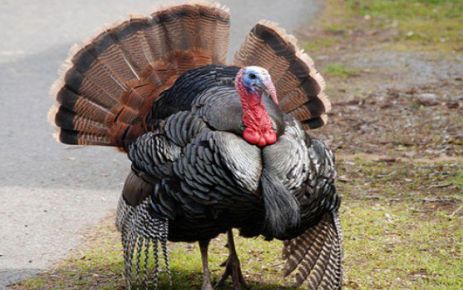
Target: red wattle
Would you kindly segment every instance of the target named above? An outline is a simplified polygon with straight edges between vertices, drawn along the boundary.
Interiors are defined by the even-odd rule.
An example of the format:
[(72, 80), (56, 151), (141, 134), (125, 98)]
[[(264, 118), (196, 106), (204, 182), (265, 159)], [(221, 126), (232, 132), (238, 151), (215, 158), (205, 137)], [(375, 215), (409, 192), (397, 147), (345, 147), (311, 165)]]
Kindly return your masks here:
[(277, 138), (277, 136), (275, 132), (273, 131), (267, 131), (264, 135), (265, 140), (268, 145), (274, 144), (276, 142)]
[(245, 129), (243, 133), (243, 137), (247, 142), (251, 144), (256, 145), (262, 148), (268, 145), (271, 145), (275, 143), (277, 139), (277, 136), (275, 132), (271, 129), (263, 133), (257, 130), (254, 130), (249, 127)]
[[(262, 96), (256, 92), (252, 93), (245, 88), (242, 82), (242, 70), (240, 70), (236, 78), (235, 83), (236, 89), (239, 94), (242, 105), (243, 113), (242, 121), (245, 128), (242, 134), (244, 140), (251, 144), (256, 145), (262, 148), (268, 145), (274, 144), (277, 140), (277, 135), (275, 131), (272, 127), (272, 121), (265, 107), (262, 103)], [(272, 93), (272, 97), (277, 105), (276, 93)], [(268, 88), (269, 84), (267, 84)]]
[(261, 137), (259, 133), (258, 135), (258, 132), (254, 131), (249, 128), (246, 128), (243, 133), (243, 137), (245, 140), (251, 144), (258, 144), (258, 141), (259, 143)]

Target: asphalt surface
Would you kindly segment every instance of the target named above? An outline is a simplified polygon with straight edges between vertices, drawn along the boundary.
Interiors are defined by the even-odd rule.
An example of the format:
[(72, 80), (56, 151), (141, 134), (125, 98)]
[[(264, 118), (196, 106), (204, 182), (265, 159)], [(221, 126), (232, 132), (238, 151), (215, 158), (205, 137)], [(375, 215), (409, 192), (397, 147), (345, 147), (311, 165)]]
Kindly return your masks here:
[[(53, 129), (47, 121), (47, 112), (53, 101), (48, 96), (49, 88), (57, 76), (58, 68), (65, 58), (71, 45), (95, 34), (104, 25), (124, 18), (130, 13), (149, 14), (157, 4), (165, 1), (83, 0), (79, 1), (47, 0), (2, 0), (0, 4), (0, 219), (0, 289), (51, 266), (82, 241), (82, 233), (115, 208), (124, 180), (129, 168), (129, 163), (125, 156), (110, 148), (90, 148), (66, 146), (55, 142), (52, 136)], [(263, 18), (275, 21), (290, 31), (308, 23), (318, 9), (316, 1), (305, 0), (281, 1), (257, 0), (230, 0), (221, 2), (230, 7), (232, 16), (231, 51), (236, 51), (245, 35), (256, 21)]]

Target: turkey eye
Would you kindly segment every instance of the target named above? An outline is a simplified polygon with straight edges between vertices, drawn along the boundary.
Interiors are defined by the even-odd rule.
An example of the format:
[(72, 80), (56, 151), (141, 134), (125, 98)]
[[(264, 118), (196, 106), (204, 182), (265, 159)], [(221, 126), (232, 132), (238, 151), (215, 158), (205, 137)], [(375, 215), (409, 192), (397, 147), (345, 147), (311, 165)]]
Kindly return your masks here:
[(250, 75), (249, 73), (249, 78), (252, 79), (256, 79), (256, 75), (252, 73)]

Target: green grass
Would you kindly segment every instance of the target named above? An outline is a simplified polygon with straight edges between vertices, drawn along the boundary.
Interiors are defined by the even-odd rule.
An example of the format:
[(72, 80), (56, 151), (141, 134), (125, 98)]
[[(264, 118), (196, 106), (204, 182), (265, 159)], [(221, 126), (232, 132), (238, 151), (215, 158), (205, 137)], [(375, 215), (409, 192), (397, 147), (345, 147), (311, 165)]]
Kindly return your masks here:
[(361, 14), (365, 15), (369, 15), (374, 18), (379, 18), (381, 25), (388, 25), (396, 21), (400, 32), (397, 40), (425, 46), (429, 45), (460, 50), (463, 49), (463, 32), (461, 26), (463, 22), (463, 1), (457, 0), (435, 1), (427, 0), (414, 1), (406, 0), (397, 0), (393, 1), (383, 0), (379, 0), (367, 1), (359, 5), (354, 1), (349, 1), (351, 7), (360, 8)]
[(344, 231), (345, 265), (347, 272), (345, 281), (346, 289), (463, 289), (463, 215), (460, 211), (463, 198), (463, 191), (451, 181), (460, 179), (462, 162), (446, 163), (379, 162), (358, 158), (340, 164), (339, 171), (347, 177), (347, 181), (341, 188), (346, 194), (342, 209), (342, 218)]
[(327, 64), (324, 68), (324, 73), (329, 76), (342, 78), (346, 78), (358, 75), (358, 71), (352, 68), (350, 68), (342, 64), (334, 63), (330, 64)]
[[(63, 262), (51, 272), (42, 274), (35, 278), (30, 279), (19, 285), (14, 286), (15, 289), (121, 289), (124, 284), (122, 277), (123, 263), (118, 235), (112, 225), (105, 223), (105, 225), (99, 228), (95, 234), (98, 238), (88, 243), (88, 248), (78, 253), (73, 253), (71, 257)], [(275, 289), (294, 289), (290, 287), (282, 287), (284, 281), (281, 276), (282, 263), (276, 257), (281, 255), (282, 243), (278, 241), (266, 242), (259, 238), (257, 239), (237, 239), (237, 249), (245, 268), (243, 273), (252, 289), (270, 290)], [(201, 262), (197, 244), (177, 243), (171, 243), (169, 247), (171, 252), (171, 269), (173, 276), (173, 287), (169, 287), (168, 278), (165, 272), (161, 273), (160, 289), (199, 289), (202, 283)], [(222, 235), (213, 241), (209, 251), (211, 272), (216, 282), (224, 270), (220, 265), (227, 257), (227, 252), (225, 248), (226, 238)], [(229, 289), (231, 285), (226, 285), (225, 289)]]
[(333, 36), (327, 35), (323, 37), (315, 37), (310, 39), (310, 40), (305, 42), (305, 49), (310, 52), (315, 51), (323, 50), (323, 49), (332, 47), (338, 44), (339, 40), (335, 37)]
[[(338, 183), (339, 192), (344, 195), (341, 213), (344, 232), (345, 266), (345, 289), (463, 289), (463, 212), (458, 210), (463, 200), (461, 163), (455, 162), (430, 163), (396, 162), (379, 162), (362, 158), (346, 159), (340, 158), (338, 169), (342, 181)], [(97, 228), (83, 248), (75, 252), (55, 269), (17, 285), (12, 289), (122, 289), (124, 284), (121, 275), (123, 266), (119, 238), (119, 234), (115, 231), (112, 217)], [(288, 282), (282, 278), (281, 241), (268, 242), (259, 238), (253, 239), (237, 238), (237, 247), (245, 276), (253, 289), (292, 289), (281, 286)], [(201, 282), (201, 268), (200, 255), (196, 244), (174, 243), (169, 245), (171, 252), (171, 268), (173, 273), (174, 289), (199, 289)], [(216, 282), (224, 269), (219, 265), (227, 258), (224, 235), (213, 241), (210, 251), (211, 272)], [(161, 279), (163, 289), (168, 287), (166, 275), (162, 274)], [(225, 289), (230, 289), (229, 283)]]
[(319, 22), (325, 33), (315, 37), (306, 46), (306, 50), (320, 50), (327, 47), (326, 43), (315, 38), (327, 38), (330, 47), (344, 44), (357, 37), (366, 37), (367, 41), (371, 39), (373, 45), (375, 37), (370, 35), (380, 35), (389, 31), (396, 31), (393, 36), (381, 41), (387, 42), (391, 47), (400, 49), (449, 51), (463, 51), (463, 1), (457, 0), (348, 0), (344, 1), (338, 0), (327, 0), (326, 9)]
[(463, 192), (463, 169), (460, 169), (458, 173), (451, 179), (451, 182), (456, 186), (458, 186)]
[(431, 215), (427, 212), (421, 212), (416, 209), (414, 204), (409, 202), (389, 203), (375, 201), (365, 202), (356, 201), (345, 206), (343, 210), (346, 255), (344, 265), (348, 268), (346, 285), (348, 289), (406, 289), (462, 289), (463, 285), (462, 241), (463, 235), (460, 219), (448, 219), (448, 212), (444, 210), (437, 210)]

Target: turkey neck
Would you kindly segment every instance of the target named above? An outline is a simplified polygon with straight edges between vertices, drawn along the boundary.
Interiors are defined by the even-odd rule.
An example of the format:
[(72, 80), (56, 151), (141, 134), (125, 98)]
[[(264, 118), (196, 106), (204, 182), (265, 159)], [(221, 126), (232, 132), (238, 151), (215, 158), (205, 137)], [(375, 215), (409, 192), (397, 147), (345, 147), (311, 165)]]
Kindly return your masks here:
[(249, 92), (244, 86), (241, 81), (237, 81), (235, 86), (240, 96), (240, 100), (242, 105), (243, 114), (242, 121), (245, 128), (242, 134), (243, 138), (250, 143), (262, 147), (276, 143), (277, 136), (275, 131), (272, 126), (272, 122), (267, 110), (262, 101), (262, 94), (255, 92)]

